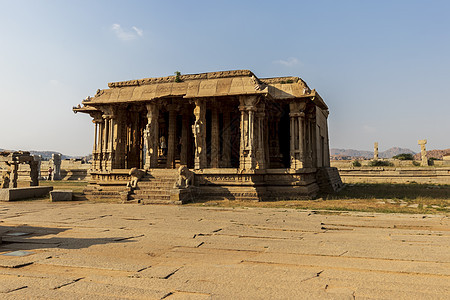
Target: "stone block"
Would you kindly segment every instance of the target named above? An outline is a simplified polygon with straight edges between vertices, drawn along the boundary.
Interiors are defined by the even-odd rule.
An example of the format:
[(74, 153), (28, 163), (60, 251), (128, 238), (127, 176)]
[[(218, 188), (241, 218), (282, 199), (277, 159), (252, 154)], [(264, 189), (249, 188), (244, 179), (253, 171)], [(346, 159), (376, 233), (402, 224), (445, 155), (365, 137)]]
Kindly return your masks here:
[(54, 190), (50, 192), (50, 198), (52, 202), (59, 201), (71, 201), (73, 195), (72, 190)]
[(9, 201), (25, 199), (41, 197), (47, 195), (53, 188), (54, 187), (44, 186), (39, 186), (35, 187), (28, 187), (14, 188), (0, 189), (0, 201)]

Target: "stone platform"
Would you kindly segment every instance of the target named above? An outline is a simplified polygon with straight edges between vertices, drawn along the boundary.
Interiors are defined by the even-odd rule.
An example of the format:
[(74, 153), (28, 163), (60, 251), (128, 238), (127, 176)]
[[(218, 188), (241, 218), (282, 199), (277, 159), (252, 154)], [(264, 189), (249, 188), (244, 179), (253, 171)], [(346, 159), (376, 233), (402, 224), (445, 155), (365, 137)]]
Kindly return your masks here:
[[(155, 204), (181, 204), (212, 199), (219, 199), (257, 201), (292, 200), (313, 199), (319, 192), (332, 193), (338, 190), (343, 186), (336, 168), (327, 168), (305, 168), (297, 170), (283, 169), (275, 169), (257, 170), (253, 172), (241, 172), (234, 168), (212, 168), (200, 170), (191, 170), (193, 177), (192, 187), (188, 189), (180, 189), (174, 188), (178, 178), (177, 169), (150, 169), (144, 177), (139, 180), (137, 187), (131, 190), (126, 186), (130, 180), (129, 169), (95, 172), (91, 173), (92, 180), (83, 193), (88, 200), (98, 201), (121, 202), (128, 200), (135, 200), (142, 203)], [(128, 198), (123, 196), (128, 194)]]
[(35, 186), (33, 187), (10, 188), (6, 189), (0, 189), (0, 201), (9, 201), (20, 200), (24, 199), (41, 197), (47, 195), (53, 188), (54, 187), (44, 186)]
[(0, 203), (0, 235), (4, 238), (0, 249), (0, 299), (232, 299), (450, 299), (450, 219), (444, 215), (416, 215), (296, 210), (297, 209), (234, 208), (95, 203), (55, 203), (41, 202)]

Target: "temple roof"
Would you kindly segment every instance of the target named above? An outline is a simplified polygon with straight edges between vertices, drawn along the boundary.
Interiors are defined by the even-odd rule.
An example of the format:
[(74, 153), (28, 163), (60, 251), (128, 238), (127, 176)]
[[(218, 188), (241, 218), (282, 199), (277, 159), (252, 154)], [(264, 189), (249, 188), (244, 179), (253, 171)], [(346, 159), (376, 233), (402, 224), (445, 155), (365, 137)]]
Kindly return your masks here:
[[(315, 100), (318, 105), (326, 109), (326, 105), (315, 90), (311, 91), (305, 82), (298, 77), (257, 78), (250, 70), (234, 70), (232, 71), (210, 72), (206, 73), (170, 76), (154, 78), (147, 78), (135, 80), (116, 82), (112, 82), (108, 84), (109, 89), (98, 90), (94, 97), (88, 97), (81, 103), (88, 105), (122, 103), (149, 101), (155, 99), (173, 97), (191, 98), (214, 97), (259, 94), (265, 95), (274, 99), (286, 99), (303, 98), (307, 97)], [(82, 110), (74, 108), (75, 111)]]

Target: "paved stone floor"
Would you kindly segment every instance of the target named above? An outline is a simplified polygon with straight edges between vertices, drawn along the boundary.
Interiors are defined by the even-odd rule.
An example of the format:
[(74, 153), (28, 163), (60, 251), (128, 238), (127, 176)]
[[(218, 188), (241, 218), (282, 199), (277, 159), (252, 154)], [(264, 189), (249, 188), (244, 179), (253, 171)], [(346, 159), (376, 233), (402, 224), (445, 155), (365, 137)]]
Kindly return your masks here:
[(92, 203), (83, 202), (61, 203), (37, 202), (0, 203), (0, 233), (4, 241), (0, 246), (0, 299), (211, 299), (450, 299), (450, 217), (435, 215), (412, 215), (361, 213), (356, 212), (335, 214), (289, 209), (249, 208), (230, 208)]

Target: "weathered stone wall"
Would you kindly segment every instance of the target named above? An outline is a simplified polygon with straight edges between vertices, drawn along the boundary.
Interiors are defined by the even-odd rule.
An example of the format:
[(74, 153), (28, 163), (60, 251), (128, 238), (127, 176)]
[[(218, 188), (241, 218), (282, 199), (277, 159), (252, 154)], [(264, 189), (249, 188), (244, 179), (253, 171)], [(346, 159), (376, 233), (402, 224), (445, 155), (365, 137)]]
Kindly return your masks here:
[(339, 167), (339, 173), (344, 183), (393, 183), (402, 184), (409, 183), (432, 184), (450, 184), (450, 167), (351, 167)]
[[(61, 180), (89, 180), (89, 169), (91, 168), (91, 164), (84, 164), (79, 161), (66, 160), (62, 160), (60, 174)], [(50, 161), (42, 161), (41, 166), (40, 174), (42, 178), (47, 178), (48, 174), (48, 169), (50, 165)]]
[[(335, 160), (331, 161), (331, 167), (342, 168), (349, 168), (353, 167), (353, 161), (358, 160), (362, 167), (367, 167), (369, 164), (371, 160), (361, 160), (355, 159), (353, 160)], [(420, 163), (420, 161), (405, 160), (387, 159), (379, 159), (379, 160), (391, 162), (394, 167), (417, 167)], [(435, 160), (432, 164), (436, 167), (450, 167), (450, 159), (449, 161), (439, 160)], [(415, 161), (416, 165), (413, 165)]]

